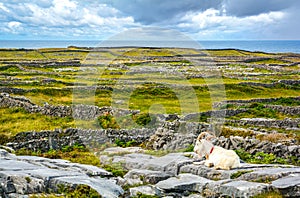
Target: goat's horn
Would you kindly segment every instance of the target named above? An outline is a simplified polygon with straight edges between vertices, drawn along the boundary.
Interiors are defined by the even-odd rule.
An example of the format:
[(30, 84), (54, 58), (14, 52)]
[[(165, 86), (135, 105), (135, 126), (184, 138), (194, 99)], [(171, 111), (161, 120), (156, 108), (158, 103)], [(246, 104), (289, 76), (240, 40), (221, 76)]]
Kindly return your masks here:
[(200, 140), (207, 136), (209, 134), (207, 132), (203, 132), (198, 136), (197, 140)]

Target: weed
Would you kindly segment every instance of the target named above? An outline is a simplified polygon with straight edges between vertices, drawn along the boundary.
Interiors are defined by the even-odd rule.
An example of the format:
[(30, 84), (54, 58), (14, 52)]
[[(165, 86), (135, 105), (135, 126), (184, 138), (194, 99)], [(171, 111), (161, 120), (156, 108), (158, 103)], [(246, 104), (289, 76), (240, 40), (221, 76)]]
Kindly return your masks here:
[(25, 177), (26, 182), (29, 183), (31, 182), (31, 178), (27, 176), (28, 177)]
[(132, 197), (135, 198), (159, 198), (159, 196), (153, 195), (148, 195), (140, 193), (137, 193), (137, 196)]
[(186, 152), (193, 152), (194, 150), (194, 146), (195, 145), (191, 144), (183, 151)]
[(118, 176), (122, 177), (129, 171), (127, 170), (123, 167), (121, 163), (112, 163), (110, 164), (101, 165), (101, 167), (107, 171), (112, 173), (115, 177), (119, 177)]
[(97, 191), (86, 185), (77, 185), (75, 188), (73, 187), (62, 185), (58, 185), (58, 193), (64, 195), (65, 197), (80, 198), (99, 198), (101, 197)]
[(232, 174), (231, 174), (230, 178), (233, 179), (235, 179), (239, 177), (244, 174), (252, 172), (252, 170), (248, 171), (242, 170), (243, 171), (238, 171)]
[(276, 191), (270, 191), (272, 192), (268, 192), (253, 196), (250, 198), (283, 198), (283, 196), (280, 192)]

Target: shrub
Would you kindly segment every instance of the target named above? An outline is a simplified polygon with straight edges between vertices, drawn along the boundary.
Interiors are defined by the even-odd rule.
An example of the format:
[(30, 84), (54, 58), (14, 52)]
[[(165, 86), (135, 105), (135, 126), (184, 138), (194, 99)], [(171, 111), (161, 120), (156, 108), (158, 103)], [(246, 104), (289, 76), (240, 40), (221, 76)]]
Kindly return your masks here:
[(156, 119), (154, 116), (152, 119), (149, 113), (142, 113), (140, 114), (133, 115), (133, 119), (136, 123), (137, 124), (141, 126), (145, 126), (151, 122), (151, 121), (154, 122), (156, 121)]
[(131, 140), (127, 142), (119, 139), (116, 139), (115, 142), (116, 145), (124, 148), (125, 147), (136, 146), (137, 144), (138, 143), (134, 140)]
[(4, 145), (12, 140), (11, 139), (11, 138), (6, 135), (2, 134), (0, 134), (0, 145)]
[(120, 128), (119, 125), (118, 125), (116, 120), (113, 116), (109, 114), (104, 114), (106, 115), (102, 115), (97, 118), (97, 120), (100, 126), (104, 129), (112, 128), (113, 129), (118, 129)]

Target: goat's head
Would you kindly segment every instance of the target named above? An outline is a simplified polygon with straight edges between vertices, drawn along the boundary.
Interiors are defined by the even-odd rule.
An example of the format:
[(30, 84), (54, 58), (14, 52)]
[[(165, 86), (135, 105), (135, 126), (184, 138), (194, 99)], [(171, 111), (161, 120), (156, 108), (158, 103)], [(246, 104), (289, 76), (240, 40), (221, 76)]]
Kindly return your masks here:
[(197, 139), (194, 147), (194, 152), (200, 156), (203, 156), (204, 154), (203, 144), (200, 142), (202, 141)]
[(197, 138), (197, 140), (200, 140), (205, 139), (211, 141), (214, 137), (215, 139), (215, 136), (208, 132), (202, 132), (202, 134), (201, 132)]
[(207, 132), (202, 132), (197, 138), (194, 148), (194, 152), (198, 154), (201, 157), (206, 154), (205, 149), (208, 143), (208, 141), (210, 141), (214, 138), (216, 137), (211, 134)]

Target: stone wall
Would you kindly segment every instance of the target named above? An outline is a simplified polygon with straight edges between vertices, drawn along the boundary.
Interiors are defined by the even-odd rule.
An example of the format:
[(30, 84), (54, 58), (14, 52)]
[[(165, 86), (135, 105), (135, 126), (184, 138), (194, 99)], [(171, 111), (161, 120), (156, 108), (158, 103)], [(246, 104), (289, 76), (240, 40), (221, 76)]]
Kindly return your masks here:
[(242, 149), (253, 154), (263, 151), (265, 153), (272, 153), (279, 157), (283, 158), (288, 159), (291, 157), (295, 157), (296, 159), (300, 159), (300, 145), (285, 145), (281, 143), (274, 143), (266, 141), (260, 141), (256, 139), (247, 138), (243, 138), (238, 136), (231, 136), (230, 138), (226, 138), (222, 137), (216, 139), (215, 144), (227, 149), (231, 149), (236, 150)]
[[(258, 99), (242, 100), (229, 100), (216, 103), (214, 105), (215, 108), (221, 107), (227, 104), (239, 104), (256, 103), (269, 103), (277, 101), (281, 99), (282, 98), (256, 98)], [(299, 100), (300, 102), (300, 96), (298, 97), (287, 97), (295, 100)]]
[(25, 97), (12, 97), (6, 93), (0, 93), (0, 107), (4, 107), (8, 108), (19, 107), (24, 108), (27, 112), (32, 113), (39, 113), (50, 116), (63, 117), (73, 116), (74, 119), (87, 120), (91, 120), (96, 118), (105, 113), (120, 115), (135, 114), (140, 111), (128, 110), (118, 109), (114, 109), (111, 107), (99, 107), (91, 105), (81, 105), (65, 106), (61, 105), (57, 106), (46, 104), (44, 106), (40, 106), (33, 103)]
[[(46, 152), (50, 149), (60, 149), (66, 146), (71, 146), (75, 144), (83, 144), (91, 148), (97, 147), (109, 142), (114, 143), (116, 139), (126, 142), (128, 141), (135, 140), (137, 144), (144, 143), (149, 149), (160, 150), (174, 150), (185, 149), (194, 144), (197, 137), (202, 131), (211, 131), (211, 125), (198, 123), (177, 121), (170, 122), (164, 122), (162, 126), (157, 128), (125, 129), (120, 130), (116, 129), (110, 129), (88, 130), (70, 128), (65, 130), (60, 130), (36, 132), (25, 132), (17, 134), (11, 142), (6, 145), (16, 150), (24, 148), (29, 150)], [(289, 144), (266, 142), (251, 138), (244, 138), (236, 136), (228, 138), (221, 137), (217, 138), (214, 143), (227, 149), (242, 149), (253, 154), (262, 151), (266, 153), (274, 153), (277, 157), (288, 158), (292, 156), (300, 158), (300, 145), (296, 145), (291, 142)]]
[(300, 106), (294, 106), (296, 107), (289, 106), (273, 105), (265, 105), (266, 108), (270, 108), (279, 112), (284, 113), (282, 114), (293, 115), (300, 115)]
[[(262, 87), (271, 88), (281, 84), (284, 85), (292, 86), (296, 86), (300, 84), (300, 80), (279, 80), (278, 82), (270, 83), (264, 83), (248, 82), (242, 82), (238, 84), (240, 84), (254, 86), (258, 86)], [(264, 75), (266, 74), (261, 74)]]
[(243, 126), (260, 126), (270, 128), (275, 128), (294, 129), (299, 129), (300, 127), (300, 119), (298, 118), (294, 119), (290, 119), (288, 118), (283, 120), (279, 120), (260, 118), (244, 118), (240, 120), (226, 120), (227, 123)]
[[(151, 149), (160, 150), (160, 149), (167, 150), (176, 150), (185, 148), (189, 145), (194, 144), (198, 135), (203, 131), (209, 131), (211, 126), (207, 125), (202, 125), (198, 123), (184, 123), (175, 122), (171, 123), (166, 123), (162, 127), (158, 128), (154, 135), (150, 137), (148, 141), (148, 145)], [(244, 138), (237, 136), (231, 136), (230, 138), (226, 138), (222, 137), (216, 138), (214, 144), (222, 147), (228, 149), (233, 149), (235, 150), (242, 149), (253, 154), (259, 152), (272, 153), (279, 157), (285, 158), (287, 159), (293, 156), (300, 159), (300, 145), (297, 145), (292, 142), (288, 144), (267, 142), (252, 138)]]
[(129, 130), (125, 129), (120, 130), (116, 129), (109, 129), (89, 130), (81, 129), (69, 128), (65, 130), (58, 129), (53, 131), (29, 132), (22, 132), (16, 135), (12, 140), (12, 141), (6, 145), (16, 150), (22, 149), (26, 149), (34, 151), (39, 151), (46, 152), (50, 149), (61, 149), (66, 146), (72, 146), (76, 144), (83, 145), (91, 148), (102, 145), (109, 142), (114, 143), (116, 139), (123, 141), (127, 141), (134, 140), (138, 143), (141, 143), (145, 141), (151, 137), (149, 136), (154, 135), (155, 129), (149, 129), (145, 128), (137, 129), (133, 129)]

